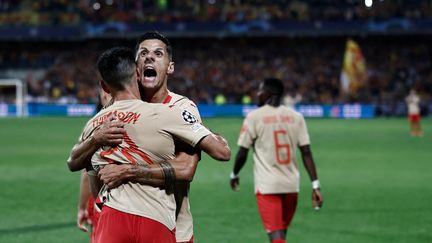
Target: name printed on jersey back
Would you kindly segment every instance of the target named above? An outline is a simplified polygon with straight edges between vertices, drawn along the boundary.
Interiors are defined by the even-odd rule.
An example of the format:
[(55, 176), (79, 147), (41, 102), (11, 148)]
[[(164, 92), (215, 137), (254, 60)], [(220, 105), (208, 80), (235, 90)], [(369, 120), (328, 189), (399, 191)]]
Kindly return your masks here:
[(279, 115), (280, 116), (274, 115), (270, 116), (264, 116), (262, 122), (265, 124), (283, 123), (294, 123), (294, 117), (289, 116), (285, 116)]
[(112, 117), (117, 119), (125, 123), (130, 123), (135, 124), (138, 120), (141, 115), (140, 113), (128, 111), (119, 111), (115, 110), (94, 119), (93, 120), (92, 122), (93, 128), (98, 126), (104, 123), (108, 118)]

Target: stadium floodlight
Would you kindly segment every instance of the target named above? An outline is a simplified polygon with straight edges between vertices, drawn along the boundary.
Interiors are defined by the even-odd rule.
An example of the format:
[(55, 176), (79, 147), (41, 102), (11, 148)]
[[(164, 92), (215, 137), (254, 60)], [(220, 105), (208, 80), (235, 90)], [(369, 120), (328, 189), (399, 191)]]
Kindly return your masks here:
[(20, 117), (24, 117), (28, 115), (26, 98), (27, 96), (27, 88), (25, 82), (19, 79), (0, 79), (0, 87), (4, 86), (8, 87), (9, 86), (14, 86), (16, 91), (15, 94), (16, 116)]

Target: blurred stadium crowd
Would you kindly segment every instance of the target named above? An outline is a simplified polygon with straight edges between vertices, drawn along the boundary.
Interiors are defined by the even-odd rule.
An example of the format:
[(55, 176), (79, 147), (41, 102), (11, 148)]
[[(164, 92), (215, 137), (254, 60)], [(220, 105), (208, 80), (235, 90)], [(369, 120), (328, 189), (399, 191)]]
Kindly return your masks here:
[[(368, 80), (357, 93), (349, 97), (341, 96), (339, 81), (346, 38), (315, 38), (297, 39), (275, 38), (228, 38), (220, 40), (214, 38), (200, 39), (173, 39), (176, 70), (169, 83), (172, 90), (190, 97), (198, 103), (213, 103), (216, 95), (223, 94), (228, 103), (241, 103), (244, 95), (254, 96), (253, 91), (259, 81), (266, 77), (273, 76), (279, 77), (286, 83), (287, 91), (298, 92), (302, 97), (302, 103), (321, 104), (333, 104), (343, 102), (357, 102), (377, 104), (381, 102), (391, 103), (402, 102), (411, 87), (415, 87), (425, 100), (431, 100), (432, 88), (431, 50), (429, 45), (412, 38), (402, 38), (377, 37), (363, 39), (359, 42), (366, 60), (368, 72)], [(27, 70), (26, 75), (30, 94), (35, 100), (57, 102), (72, 102), (87, 103), (95, 101), (99, 79), (95, 66), (97, 56), (103, 49), (117, 44), (104, 40), (89, 42), (71, 42), (52, 44), (43, 43), (11, 44), (11, 48), (0, 54), (0, 67), (7, 69)], [(118, 43), (133, 47), (133, 41), (126, 43)], [(32, 70), (43, 70), (41, 74)]]
[(261, 20), (279, 21), (284, 20), (301, 22), (327, 20), (350, 21), (361, 19), (398, 17), (412, 19), (428, 17), (432, 15), (432, 2), (425, 0), (416, 0), (404, 1), (400, 0), (386, 1), (379, 1), (373, 9), (364, 8), (364, 1), (358, 0), (313, 0), (309, 1), (289, 0), (266, 1), (262, 0), (178, 0), (174, 1), (162, 0), (144, 0), (140, 1), (130, 0), (119, 1), (111, 0), (81, 0), (77, 1), (57, 0), (44, 0), (40, 1), (24, 0), (0, 0), (0, 25), (77, 25), (87, 23), (102, 23), (112, 21), (128, 23), (142, 23), (163, 22), (167, 23), (180, 22), (209, 22), (216, 21), (231, 22)]
[[(255, 35), (243, 37), (237, 35), (220, 38), (216, 34), (210, 37), (184, 36), (179, 35), (169, 36), (173, 45), (176, 70), (168, 82), (171, 90), (189, 97), (197, 103), (212, 104), (219, 98), (230, 104), (250, 103), (255, 97), (254, 91), (259, 81), (270, 76), (281, 78), (285, 83), (289, 95), (302, 97), (301, 103), (310, 104), (366, 103), (376, 105), (379, 114), (403, 114), (404, 98), (412, 87), (417, 89), (422, 98), (422, 107), (432, 112), (432, 52), (430, 38), (425, 38), (421, 35), (395, 35), (383, 33), (379, 35), (356, 35), (367, 64), (367, 80), (358, 91), (350, 95), (341, 94), (340, 77), (345, 46), (348, 35), (286, 36), (265, 36)], [(398, 17), (409, 19), (421, 18), (426, 19), (432, 16), (432, 1), (419, 0), (407, 1), (379, 1), (376, 8), (366, 9), (363, 1), (351, 0), (332, 1), (328, 0), (296, 1), (244, 1), (240, 0), (224, 1), (195, 1), (191, 0), (173, 1), (144, 1), (82, 0), (78, 2), (61, 0), (30, 1), (0, 0), (0, 26), (21, 25), (73, 25), (88, 22), (105, 22), (111, 20), (130, 23), (149, 22), (172, 23), (178, 21), (200, 22), (205, 21), (235, 21), (265, 18), (273, 21), (286, 20), (301, 22), (323, 20), (347, 21), (361, 19)], [(19, 77), (27, 82), (30, 102), (79, 103), (94, 103), (97, 99), (99, 78), (95, 66), (96, 58), (104, 49), (117, 45), (134, 46), (134, 38), (111, 38), (85, 38), (77, 40), (46, 40), (30, 39), (22, 41), (8, 40), (2, 42), (3, 49), (0, 53), (0, 78)], [(0, 88), (0, 102), (8, 102), (9, 97)]]

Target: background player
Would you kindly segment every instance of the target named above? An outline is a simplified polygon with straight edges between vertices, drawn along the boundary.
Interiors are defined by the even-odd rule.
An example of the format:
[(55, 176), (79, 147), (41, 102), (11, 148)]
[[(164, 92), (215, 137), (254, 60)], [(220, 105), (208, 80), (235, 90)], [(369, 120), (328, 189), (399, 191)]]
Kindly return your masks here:
[(313, 208), (318, 209), (323, 205), (323, 198), (320, 191), (320, 187), (310, 147), (309, 136), (303, 115), (291, 109), (280, 104), (284, 88), (281, 80), (270, 78), (260, 83), (258, 94), (258, 102), (259, 108), (249, 113), (243, 123), (238, 141), (239, 150), (237, 154), (230, 182), (233, 191), (239, 191), (239, 178), (238, 174), (246, 161), (249, 148), (253, 145), (254, 151), (254, 172), (255, 190), (258, 209), (266, 231), (272, 243), (285, 243), (287, 229), (291, 221), (296, 209), (299, 187), (299, 173), (297, 166), (295, 152), (298, 145), (302, 155), (303, 162), (312, 182), (313, 191), (312, 196)]
[(419, 137), (423, 136), (423, 132), (422, 131), (420, 122), (421, 118), (420, 108), (419, 103), (420, 105), (420, 98), (417, 94), (417, 92), (413, 89), (411, 89), (409, 94), (405, 99), (408, 109), (408, 117), (410, 125), (410, 132), (411, 136), (419, 136)]

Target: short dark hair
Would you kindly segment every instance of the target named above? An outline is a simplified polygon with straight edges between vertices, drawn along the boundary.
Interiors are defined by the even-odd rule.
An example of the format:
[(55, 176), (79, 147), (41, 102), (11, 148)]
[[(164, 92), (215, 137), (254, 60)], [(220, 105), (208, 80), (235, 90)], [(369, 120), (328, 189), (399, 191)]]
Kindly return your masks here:
[(135, 46), (135, 55), (139, 54), (138, 53), (139, 47), (142, 42), (146, 40), (156, 39), (162, 41), (166, 46), (167, 51), (169, 56), (169, 59), (172, 60), (173, 58), (173, 53), (172, 47), (170, 42), (165, 36), (160, 33), (156, 31), (149, 31), (140, 36)]
[(98, 69), (101, 76), (104, 81), (108, 85), (112, 88), (118, 90), (124, 90), (125, 84), (129, 84), (131, 82), (132, 78), (136, 71), (136, 66), (134, 58), (134, 53), (130, 48), (122, 47), (115, 47), (107, 50), (102, 53), (99, 57), (97, 63)]
[(284, 91), (284, 86), (281, 80), (276, 78), (268, 78), (263, 81), (263, 88), (273, 95), (274, 95), (280, 98), (283, 95)]

